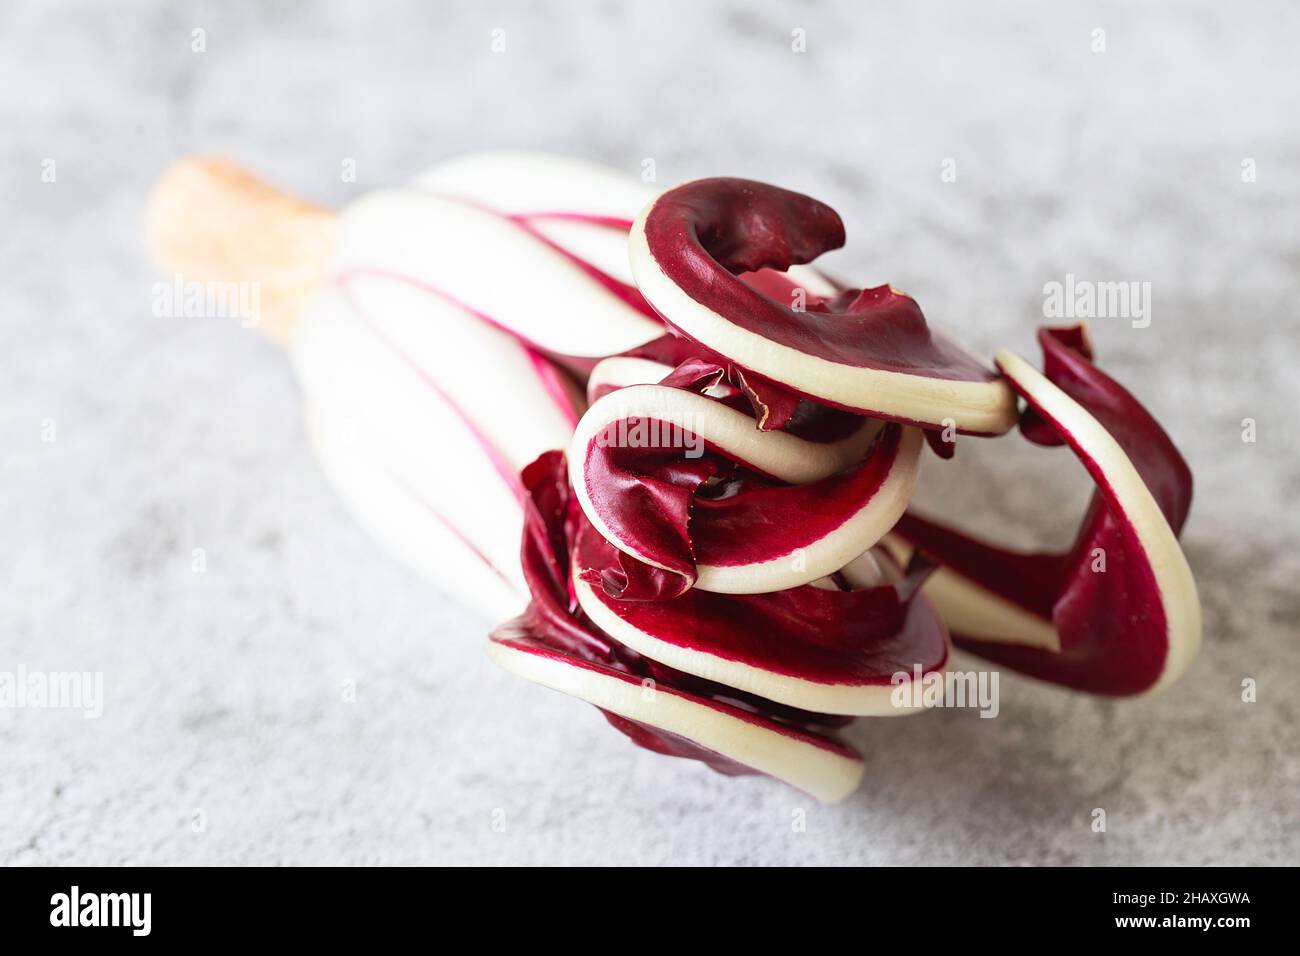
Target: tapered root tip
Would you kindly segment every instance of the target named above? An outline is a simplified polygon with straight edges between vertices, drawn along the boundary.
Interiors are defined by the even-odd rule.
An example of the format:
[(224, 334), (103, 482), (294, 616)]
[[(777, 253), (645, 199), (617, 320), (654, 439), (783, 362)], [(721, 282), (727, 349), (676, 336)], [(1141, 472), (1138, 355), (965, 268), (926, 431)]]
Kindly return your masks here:
[(325, 282), (339, 217), (332, 211), (283, 192), (228, 159), (193, 156), (176, 162), (159, 177), (147, 202), (143, 223), (145, 244), (158, 268), (189, 283), (248, 283), (243, 301), (256, 302), (255, 315), (240, 317), (279, 345), (289, 344), (298, 315)]

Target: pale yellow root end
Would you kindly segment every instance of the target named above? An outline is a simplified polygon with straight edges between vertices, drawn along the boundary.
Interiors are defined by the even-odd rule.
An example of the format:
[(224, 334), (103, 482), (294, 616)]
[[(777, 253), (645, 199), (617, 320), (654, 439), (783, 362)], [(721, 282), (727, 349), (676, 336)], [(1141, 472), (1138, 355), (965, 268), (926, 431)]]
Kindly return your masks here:
[(282, 192), (233, 162), (222, 158), (192, 157), (176, 162), (157, 179), (144, 214), (144, 238), (151, 256), (162, 270), (195, 282), (256, 282), (259, 306), (255, 327), (282, 347), (290, 342), (295, 324), (304, 307), (325, 281), (338, 224), (337, 213)]

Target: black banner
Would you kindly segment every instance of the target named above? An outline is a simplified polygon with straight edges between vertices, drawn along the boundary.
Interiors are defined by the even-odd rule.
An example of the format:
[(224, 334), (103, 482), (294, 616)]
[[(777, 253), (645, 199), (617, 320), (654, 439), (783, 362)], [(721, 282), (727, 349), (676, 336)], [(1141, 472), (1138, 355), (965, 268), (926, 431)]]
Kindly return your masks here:
[(0, 870), (6, 943), (71, 941), (77, 944), (168, 942), (234, 943), (278, 938), (333, 944), (372, 941), (392, 930), (472, 930), (478, 922), (491, 941), (509, 933), (545, 933), (546, 944), (587, 949), (615, 933), (696, 931), (702, 922), (727, 935), (730, 944), (776, 930), (816, 934), (845, 931), (847, 921), (862, 923), (865, 945), (902, 932), (920, 941), (966, 937), (975, 943), (1040, 936), (1059, 942), (1095, 937), (1204, 938), (1230, 944), (1243, 933), (1284, 928), (1282, 909), (1294, 879), (1288, 871), (1224, 869), (904, 869), (671, 871), (610, 874), (576, 870), (546, 873), (466, 871), (453, 876), (414, 869), (70, 869)]

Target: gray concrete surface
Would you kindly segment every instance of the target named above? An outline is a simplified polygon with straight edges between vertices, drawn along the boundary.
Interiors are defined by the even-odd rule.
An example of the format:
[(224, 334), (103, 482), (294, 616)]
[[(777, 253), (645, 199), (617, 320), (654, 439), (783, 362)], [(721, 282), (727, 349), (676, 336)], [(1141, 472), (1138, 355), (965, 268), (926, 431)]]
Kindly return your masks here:
[[(1078, 5), (868, 4), (446, 4), (377, 2), (0, 5), (3, 311), (0, 324), (0, 669), (103, 671), (105, 708), (99, 721), (58, 710), (0, 709), (0, 863), (825, 863), (1202, 864), (1299, 862), (1296, 647), (1300, 467), (1294, 437), (1300, 366), (1300, 12), (1283, 4)], [(1094, 322), (1101, 360), (1155, 409), (1190, 457), (1199, 485), (1186, 543), (1205, 601), (1206, 648), (1186, 680), (1159, 700), (1094, 700), (1004, 676), (999, 719), (952, 711), (855, 728), (870, 765), (860, 793), (825, 809), (770, 781), (727, 779), (628, 747), (590, 708), (497, 672), (481, 653), (487, 623), (447, 602), (386, 559), (351, 522), (309, 457), (287, 363), (253, 334), (220, 320), (155, 319), (150, 309), (153, 275), (138, 244), (138, 216), (149, 181), (174, 156), (224, 151), (324, 202), (338, 204), (457, 151), (524, 145), (584, 155), (634, 172), (654, 157), (660, 182), (722, 172), (769, 179), (826, 198), (846, 216), (851, 244), (828, 264), (861, 283), (892, 280), (979, 348), (1030, 348), (1046, 282), (1065, 277), (1152, 282), (1152, 325)], [(1007, 442), (960, 449), (962, 478), (931, 466), (922, 496), (988, 533), (1008, 525), (1022, 545), (1066, 536), (1087, 488), (1068, 457)], [(358, 182), (339, 181), (343, 159), (357, 160)], [(1242, 679), (1257, 681), (1258, 701), (1241, 701)], [(191, 52), (192, 29), (206, 30), (206, 53)], [(506, 29), (506, 53), (488, 48), (496, 27)], [(1242, 442), (1242, 419), (1256, 420), (1257, 442)], [(806, 30), (806, 53), (791, 51), (793, 29)], [(194, 548), (205, 550), (207, 573), (191, 571)], [(1097, 807), (1107, 810), (1107, 833), (1090, 828)], [(1105, 29), (1106, 52), (1091, 52), (1094, 28)]]

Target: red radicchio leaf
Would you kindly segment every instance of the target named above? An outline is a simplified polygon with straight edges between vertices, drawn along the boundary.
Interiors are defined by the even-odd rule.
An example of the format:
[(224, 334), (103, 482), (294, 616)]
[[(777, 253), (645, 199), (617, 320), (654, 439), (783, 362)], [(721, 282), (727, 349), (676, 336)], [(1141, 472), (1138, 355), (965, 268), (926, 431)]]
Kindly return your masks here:
[[(861, 290), (847, 289), (828, 297), (806, 295), (801, 307), (777, 302), (762, 291), (769, 283), (741, 281), (736, 275), (761, 269), (787, 270), (844, 244), (844, 226), (835, 211), (807, 196), (748, 180), (719, 178), (691, 182), (663, 193), (640, 214), (630, 233), (630, 257), (639, 290), (670, 327), (752, 374), (817, 402), (881, 418), (938, 428), (951, 423), (963, 431), (1000, 434), (1015, 422), (1015, 398), (994, 371), (956, 343), (930, 329), (915, 301), (887, 285)], [(751, 381), (755, 401), (779, 418), (789, 410), (788, 399), (762, 395), (763, 390)]]
[[(1080, 356), (1089, 362), (1093, 362), (1093, 350), (1085, 325), (1070, 327), (1042, 328), (1039, 334), (1040, 343), (1047, 337), (1054, 341), (1051, 347), (1044, 345), (1044, 374), (1049, 380), (1059, 384), (1070, 376), (1069, 369), (1062, 356), (1069, 354)], [(1060, 446), (1066, 443), (1058, 431), (1031, 406), (1026, 406), (1020, 414), (1019, 428), (1024, 437), (1034, 443), (1049, 447)], [(1059, 346), (1067, 346), (1063, 351)]]
[(955, 453), (955, 441), (946, 439), (942, 431), (929, 429), (924, 432), (927, 443), (933, 452), (941, 458), (947, 460), (952, 458)]
[(1164, 687), (1185, 670), (1200, 641), (1200, 608), (1192, 576), (1176, 540), (1190, 508), (1192, 478), (1188, 466), (1160, 425), (1130, 393), (1094, 366), (1082, 327), (1039, 330), (1046, 374), (1040, 374), (1012, 352), (999, 354), (998, 363), (1027, 404), (1025, 435), (1037, 444), (1068, 444), (1096, 482), (1096, 489), (1073, 546), (1065, 554), (1022, 554), (991, 546), (909, 513), (900, 521), (895, 534), (938, 561), (945, 568), (932, 582), (930, 592), (944, 611), (957, 643), (985, 657), (1037, 677), (1077, 689), (1112, 695), (1134, 694)]
[(891, 695), (894, 675), (941, 670), (947, 660), (947, 637), (943, 624), (929, 601), (913, 597), (929, 568), (912, 568), (902, 582), (846, 591), (808, 585), (770, 593), (735, 595), (693, 590), (672, 599), (648, 602), (616, 600), (601, 587), (602, 569), (618, 559), (618, 552), (589, 525), (579, 528), (573, 556), (579, 604), (594, 623), (624, 645), (672, 667), (802, 709), (846, 714), (890, 716), (901, 712)]
[[(814, 443), (783, 433), (756, 433), (748, 417), (708, 397), (662, 385), (638, 385), (614, 391), (594, 403), (580, 421), (570, 447), (570, 481), (589, 520), (624, 555), (604, 568), (603, 582), (608, 593), (624, 600), (659, 600), (681, 594), (691, 587), (727, 593), (759, 593), (799, 586), (831, 574), (877, 543), (904, 511), (914, 482), (922, 437), (917, 429), (859, 419), (859, 431), (836, 443)], [(682, 379), (698, 381), (698, 368)]]
[(599, 631), (569, 597), (570, 546), (581, 515), (568, 497), (564, 455), (551, 451), (524, 470), (526, 521), (521, 561), (534, 599), (523, 615), (495, 629), (488, 650), (496, 662), (516, 674), (589, 701), (605, 712), (610, 723), (637, 743), (656, 752), (698, 760), (723, 773), (768, 773), (825, 800), (839, 799), (855, 788), (863, 770), (860, 756), (853, 749), (813, 727), (840, 725), (841, 719), (768, 702), (752, 694), (687, 675), (644, 657)]

